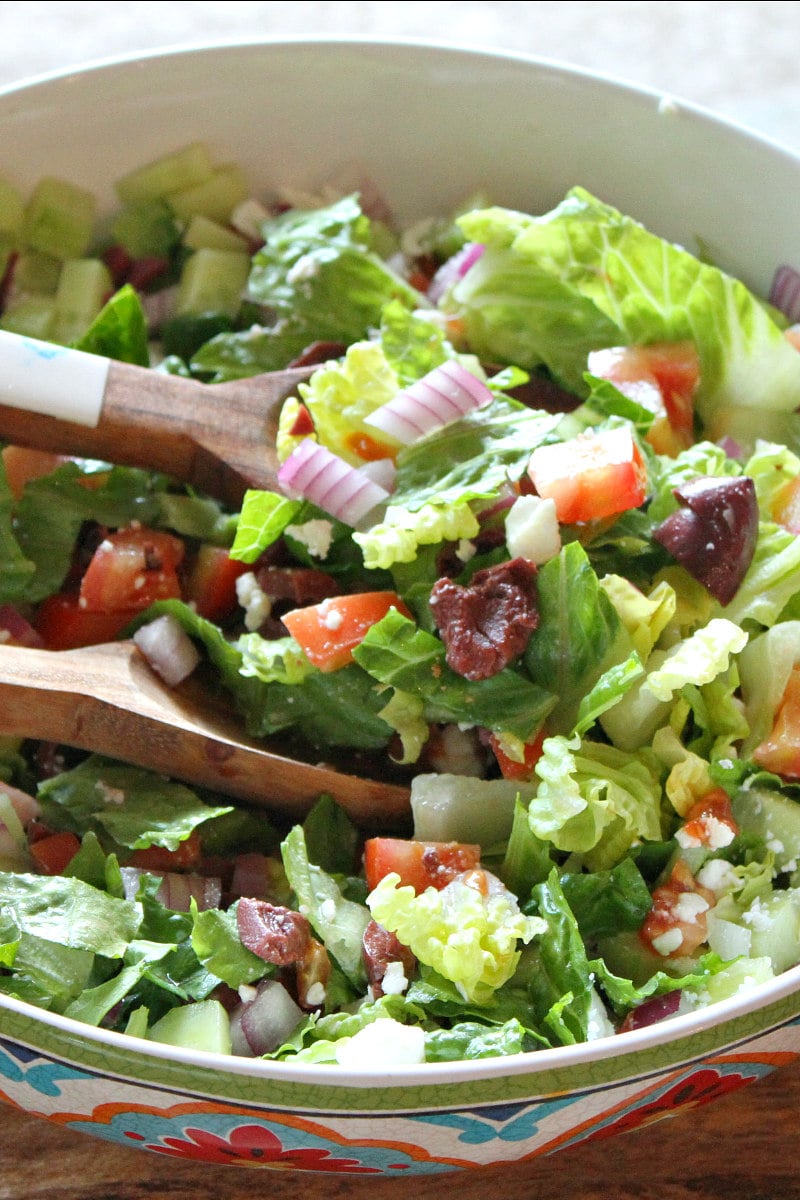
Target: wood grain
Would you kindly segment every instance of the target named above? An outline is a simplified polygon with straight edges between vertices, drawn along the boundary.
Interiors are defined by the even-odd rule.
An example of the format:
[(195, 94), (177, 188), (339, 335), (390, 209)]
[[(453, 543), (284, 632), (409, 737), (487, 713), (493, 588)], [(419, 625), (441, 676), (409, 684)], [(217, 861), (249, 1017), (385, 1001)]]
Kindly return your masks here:
[(800, 1062), (710, 1104), (628, 1134), (522, 1164), (443, 1176), (416, 1176), (404, 1180), (317, 1175), (270, 1169), (257, 1174), (247, 1169), (188, 1164), (140, 1151), (118, 1147), (9, 1109), (0, 1109), (0, 1200), (201, 1200), (255, 1200), (262, 1195), (274, 1200), (436, 1200), (453, 1191), (462, 1200), (482, 1200), (495, 1196), (508, 1200), (760, 1200), (800, 1200), (800, 1173), (797, 1169), (797, 1126), (800, 1109)]

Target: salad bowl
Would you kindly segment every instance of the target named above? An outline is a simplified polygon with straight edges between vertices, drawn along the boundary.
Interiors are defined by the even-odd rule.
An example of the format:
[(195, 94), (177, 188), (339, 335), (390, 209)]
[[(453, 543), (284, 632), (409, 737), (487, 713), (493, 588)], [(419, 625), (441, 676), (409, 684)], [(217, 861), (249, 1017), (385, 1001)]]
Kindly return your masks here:
[[(345, 170), (368, 179), (389, 202), (400, 226), (449, 211), (470, 193), (489, 191), (492, 201), (528, 212), (543, 212), (579, 184), (670, 240), (701, 251), (762, 296), (767, 294), (777, 264), (800, 261), (800, 229), (786, 200), (800, 183), (800, 160), (784, 150), (674, 99), (552, 63), (431, 45), (348, 41), (286, 41), (196, 48), (104, 63), (0, 92), (0, 161), (3, 173), (24, 189), (46, 174), (80, 182), (110, 211), (114, 180), (181, 145), (203, 141), (246, 170), (254, 193), (290, 188), (309, 193)], [(595, 1041), (498, 1058), (401, 1066), (277, 1062), (182, 1049), (88, 1025), (0, 995), (0, 1099), (74, 1130), (169, 1157), (217, 1163), (357, 1175), (435, 1174), (525, 1159), (616, 1134), (709, 1101), (796, 1059), (800, 1052), (800, 968), (794, 967), (767, 982), (708, 1007)]]

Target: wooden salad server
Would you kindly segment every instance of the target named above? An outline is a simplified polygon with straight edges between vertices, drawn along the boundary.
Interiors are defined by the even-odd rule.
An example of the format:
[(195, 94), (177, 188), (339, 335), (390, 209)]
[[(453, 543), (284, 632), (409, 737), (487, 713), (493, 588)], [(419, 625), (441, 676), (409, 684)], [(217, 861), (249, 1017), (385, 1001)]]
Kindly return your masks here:
[(236, 507), (248, 487), (275, 490), (277, 466), (275, 439), (280, 407), (316, 367), (304, 366), (211, 385), (0, 330), (0, 439), (32, 448), (154, 469), (168, 474)]
[(244, 737), (228, 700), (188, 681), (177, 688), (168, 687), (151, 668), (132, 641), (123, 641), (67, 651), (52, 651), (0, 644), (0, 734), (52, 741), (112, 757), (294, 817), (303, 818), (321, 794), (329, 792), (359, 826), (402, 830), (411, 819), (407, 787), (342, 773), (331, 766), (290, 759)]

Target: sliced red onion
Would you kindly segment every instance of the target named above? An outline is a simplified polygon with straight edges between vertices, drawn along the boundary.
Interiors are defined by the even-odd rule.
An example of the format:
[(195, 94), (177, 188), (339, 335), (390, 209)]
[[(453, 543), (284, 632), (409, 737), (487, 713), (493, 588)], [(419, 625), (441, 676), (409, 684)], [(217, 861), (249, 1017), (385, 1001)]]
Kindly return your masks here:
[(396, 464), (392, 458), (382, 458), (366, 462), (362, 467), (358, 468), (360, 473), (385, 490), (389, 494), (394, 491), (396, 476)]
[(28, 621), (23, 617), (13, 605), (0, 605), (0, 642), (10, 643), (14, 645), (39, 648), (44, 648), (44, 640)]
[(454, 421), (490, 402), (493, 395), (487, 386), (457, 361), (449, 360), (433, 370), (365, 418), (365, 423), (378, 428), (403, 444), (410, 444), (421, 437)]
[(309, 438), (305, 438), (281, 466), (278, 475), (279, 484), (289, 496), (305, 498), (312, 501), (326, 512), (354, 527), (371, 510), (388, 499), (390, 493), (361, 470), (353, 467), (338, 456)]
[[(215, 876), (204, 876), (194, 873), (165, 872), (161, 873), (161, 884), (155, 896), (165, 907), (178, 912), (189, 912), (193, 898), (200, 911), (219, 907), (222, 895), (222, 883), (220, 878)], [(137, 894), (141, 877), (146, 874), (156, 874), (139, 868), (123, 867), (121, 873), (125, 899), (134, 900)]]
[(468, 243), (455, 254), (445, 261), (435, 274), (427, 291), (427, 298), (436, 305), (448, 289), (466, 274), (469, 269), (480, 259), (485, 250), (485, 245), (478, 243)]
[(783, 313), (792, 322), (800, 322), (800, 272), (792, 266), (785, 264), (778, 267), (773, 277), (768, 297), (769, 302)]
[(150, 665), (170, 687), (174, 687), (183, 681), (197, 666), (200, 661), (200, 654), (192, 641), (177, 620), (172, 616), (165, 614), (137, 630), (133, 639)]
[(257, 1057), (273, 1051), (287, 1039), (305, 1015), (283, 986), (276, 980), (268, 979), (260, 982), (254, 999), (241, 1004), (231, 1015), (231, 1038), (233, 1055)]

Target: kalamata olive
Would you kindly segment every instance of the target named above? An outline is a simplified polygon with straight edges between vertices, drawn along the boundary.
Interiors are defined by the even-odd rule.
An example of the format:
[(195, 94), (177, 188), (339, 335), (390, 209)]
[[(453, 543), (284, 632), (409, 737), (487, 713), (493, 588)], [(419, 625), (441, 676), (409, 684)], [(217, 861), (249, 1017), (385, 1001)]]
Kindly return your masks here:
[(653, 536), (675, 559), (723, 605), (727, 605), (734, 597), (753, 558), (758, 532), (758, 510), (754, 483), (748, 476), (734, 478), (700, 477), (673, 490), (682, 506), (657, 527)]

